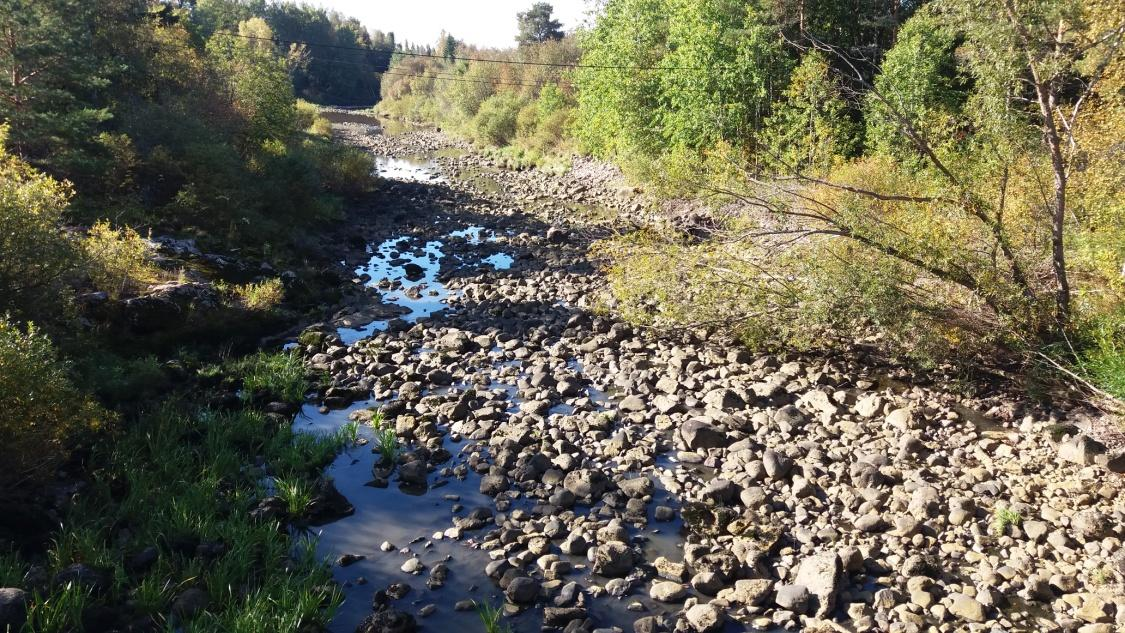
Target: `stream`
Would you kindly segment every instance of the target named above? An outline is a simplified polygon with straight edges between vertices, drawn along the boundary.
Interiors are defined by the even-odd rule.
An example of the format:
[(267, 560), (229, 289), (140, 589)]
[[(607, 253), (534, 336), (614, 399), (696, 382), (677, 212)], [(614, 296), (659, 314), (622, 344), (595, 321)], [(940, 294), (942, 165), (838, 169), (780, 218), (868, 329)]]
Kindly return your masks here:
[[(410, 584), (410, 590), (395, 606), (418, 616), (422, 630), (451, 631), (468, 621), (473, 629), (482, 625), (467, 601), (502, 606), (505, 596), (483, 570), (495, 558), (481, 547), (482, 530), (462, 539), (450, 521), (477, 508), (494, 508), (493, 498), (479, 492), (481, 475), (469, 468), (461, 479), (450, 474), (481, 446), (466, 440), (455, 442), (445, 428), (444, 447), (454, 458), (429, 476), (427, 490), (400, 486), (393, 477), (388, 488), (372, 487), (372, 471), (378, 460), (373, 429), (361, 424), (359, 434), (367, 443), (344, 451), (326, 471), (342, 494), (356, 507), (354, 515), (316, 529), (318, 555), (331, 562), (346, 554), (365, 557), (352, 565), (332, 567), (346, 598), (331, 627), (333, 633), (351, 633), (372, 610), (373, 593), (395, 582)], [(450, 308), (450, 301), (458, 292), (445, 284), (441, 272), (449, 257), (462, 267), (506, 272), (516, 261), (502, 249), (503, 237), (484, 227), (470, 224), (434, 240), (403, 234), (367, 246), (368, 261), (353, 272), (369, 286), (379, 289), (385, 301), (410, 310), (399, 318), (408, 324), (432, 317)], [(644, 591), (633, 591), (633, 596), (596, 598), (587, 602), (589, 616), (601, 626), (617, 626), (630, 632), (637, 616), (676, 611), (678, 606), (653, 602)], [(662, 505), (678, 509), (678, 502), (657, 480), (652, 503), (647, 506), (649, 526), (634, 538), (643, 542), (647, 561), (662, 555), (674, 560), (681, 558), (681, 519), (656, 523), (653, 509)], [(383, 405), (384, 401), (370, 399), (325, 413), (314, 403), (305, 404), (293, 425), (302, 432), (331, 433), (348, 423), (353, 413)], [(379, 176), (404, 182), (429, 183), (442, 180), (432, 162), (382, 157), (376, 161)], [(520, 361), (505, 360), (502, 353), (495, 353), (495, 368), (504, 370), (512, 382), (490, 385), (507, 404), (509, 413), (519, 410), (516, 382), (523, 373)], [(399, 569), (410, 556), (417, 556), (428, 571), (441, 562), (448, 567), (448, 579), (440, 588), (427, 587), (427, 575), (410, 575)], [(539, 631), (542, 624), (542, 609), (530, 608), (512, 614), (503, 621), (515, 632)], [(351, 344), (387, 330), (390, 320), (378, 320), (358, 328), (337, 328), (343, 343)], [(585, 556), (559, 555), (573, 564), (575, 570), (561, 581), (582, 580), (583, 585), (596, 585)], [(616, 404), (610, 393), (590, 387), (590, 404), (603, 412)], [(535, 503), (520, 496), (507, 511), (532, 513)], [(547, 413), (562, 416), (573, 412), (568, 404), (557, 404)], [(664, 455), (658, 465), (671, 471), (678, 465)], [(489, 255), (479, 253), (482, 245), (501, 248)], [(580, 374), (581, 362), (572, 358), (568, 366)], [(442, 391), (467, 389), (470, 385), (454, 384)], [(589, 512), (588, 506), (574, 511)]]

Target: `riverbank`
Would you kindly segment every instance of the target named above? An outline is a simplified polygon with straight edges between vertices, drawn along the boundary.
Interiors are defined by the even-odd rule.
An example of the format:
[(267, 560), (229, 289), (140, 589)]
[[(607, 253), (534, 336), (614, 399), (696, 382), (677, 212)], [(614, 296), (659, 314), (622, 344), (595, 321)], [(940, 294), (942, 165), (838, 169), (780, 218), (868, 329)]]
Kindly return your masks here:
[(500, 170), (466, 146), (432, 131), (385, 136), (352, 121), (337, 132), (381, 156), (393, 174), (369, 220), (355, 229), (368, 243), (348, 249), (345, 260), (372, 298), (367, 325), (362, 310), (345, 311), (306, 339), (302, 351), (311, 370), (332, 377), (316, 402), (307, 404), (294, 427), (326, 431), (356, 420), (369, 447), (340, 456), (328, 471), (357, 510), (355, 515), (322, 528), (319, 553), (340, 561), (334, 573), (346, 597), (333, 631), (447, 630), (465, 626), (466, 611), (488, 603), (502, 609), (513, 629), (695, 631), (824, 628), (842, 630), (987, 630), (1109, 630), (1124, 623), (1121, 485), (1118, 435), (1091, 438), (1078, 429), (1103, 430), (1075, 411), (1046, 409), (997, 393), (965, 398), (939, 375), (882, 362), (867, 348), (826, 355), (755, 355), (689, 331), (671, 335), (632, 327), (616, 318), (603, 276), (588, 258), (590, 241), (645, 213), (644, 204), (603, 166), (578, 162), (565, 175)]

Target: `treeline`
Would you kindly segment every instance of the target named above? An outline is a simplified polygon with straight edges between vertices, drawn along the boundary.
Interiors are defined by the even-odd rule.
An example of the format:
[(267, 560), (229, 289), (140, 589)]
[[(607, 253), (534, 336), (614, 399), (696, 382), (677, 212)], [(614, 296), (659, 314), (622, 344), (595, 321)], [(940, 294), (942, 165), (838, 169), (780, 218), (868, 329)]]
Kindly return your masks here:
[(354, 18), (304, 4), (286, 3), (268, 3), (264, 0), (197, 0), (191, 8), (193, 31), (206, 40), (218, 32), (236, 32), (240, 23), (255, 17), (263, 18), (286, 57), (297, 96), (315, 103), (341, 105), (371, 105), (378, 99), (379, 81), (376, 73), (387, 69), (393, 52), (397, 46), (394, 33), (368, 30)]
[(390, 69), (426, 78), (399, 78), (383, 86), (382, 112), (430, 119), (483, 143), (586, 152), (618, 162), (630, 176), (659, 194), (694, 197), (725, 207), (700, 241), (698, 229), (632, 235), (605, 248), (622, 305), (636, 320), (721, 325), (755, 345), (814, 345), (874, 333), (888, 348), (929, 360), (1016, 353), (1030, 365), (1059, 363), (1125, 395), (1125, 200), (1118, 145), (1125, 129), (1124, 9), (1113, 2), (992, 0), (978, 4), (962, 0), (826, 2), (802, 0), (608, 0), (591, 28), (569, 36), (568, 69), (457, 60), (457, 56), (529, 61), (542, 45), (523, 45), (510, 51), (456, 51), (446, 62), (402, 57)]

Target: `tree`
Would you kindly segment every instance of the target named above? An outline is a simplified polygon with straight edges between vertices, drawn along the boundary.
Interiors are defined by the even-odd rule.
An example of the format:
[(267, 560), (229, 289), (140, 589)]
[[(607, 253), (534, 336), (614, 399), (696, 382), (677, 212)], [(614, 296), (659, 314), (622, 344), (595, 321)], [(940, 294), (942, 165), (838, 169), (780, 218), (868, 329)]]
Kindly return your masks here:
[(518, 33), (516, 40), (520, 46), (524, 46), (541, 43), (551, 40), (561, 40), (564, 35), (561, 29), (561, 23), (552, 18), (553, 8), (551, 4), (546, 2), (536, 2), (528, 11), (517, 13)]
[(446, 60), (452, 62), (455, 57), (457, 45), (457, 41), (452, 34), (442, 31), (439, 40), (440, 55)]
[(98, 124), (109, 118), (109, 112), (95, 100), (97, 92), (107, 84), (106, 73), (94, 48), (93, 26), (97, 4), (78, 0), (0, 0), (0, 118), (11, 125), (10, 145), (15, 152), (40, 164), (49, 157), (57, 164), (73, 162), (72, 156), (88, 145), (87, 141)]
[(859, 126), (852, 120), (846, 98), (838, 77), (831, 71), (825, 54), (814, 50), (806, 53), (792, 74), (782, 102), (775, 106), (775, 111), (766, 123), (766, 139), (770, 154), (765, 162), (772, 162), (782, 171), (797, 169), (823, 174), (841, 159), (854, 157), (859, 147)]

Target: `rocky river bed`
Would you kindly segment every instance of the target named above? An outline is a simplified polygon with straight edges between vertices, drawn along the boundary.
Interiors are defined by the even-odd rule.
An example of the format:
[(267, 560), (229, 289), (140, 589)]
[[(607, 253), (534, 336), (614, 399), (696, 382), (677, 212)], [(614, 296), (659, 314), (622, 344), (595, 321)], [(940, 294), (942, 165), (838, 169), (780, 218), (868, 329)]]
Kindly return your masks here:
[[(358, 445), (341, 455), (327, 472), (356, 512), (317, 529), (319, 553), (333, 561), (346, 597), (332, 630), (369, 633), (485, 630), (476, 610), (483, 604), (500, 610), (510, 630), (615, 631), (1070, 631), (1125, 631), (1125, 506), (1120, 439), (1086, 434), (1088, 417), (1028, 405), (1004, 395), (964, 398), (928, 374), (879, 362), (865, 350), (823, 356), (757, 355), (696, 333), (658, 333), (617, 320), (602, 277), (585, 252), (600, 228), (585, 219), (644, 213), (645, 203), (606, 166), (579, 158), (565, 175), (501, 170), (465, 145), (431, 130), (381, 135), (376, 121), (357, 116), (336, 122), (339, 135), (376, 153), (382, 176), (379, 207), (360, 218), (340, 257), (354, 273), (355, 301), (301, 338), (308, 366), (332, 382), (296, 416), (295, 427), (309, 432), (332, 431), (351, 421), (361, 422)], [(385, 437), (392, 428), (399, 446), (388, 450)]]

